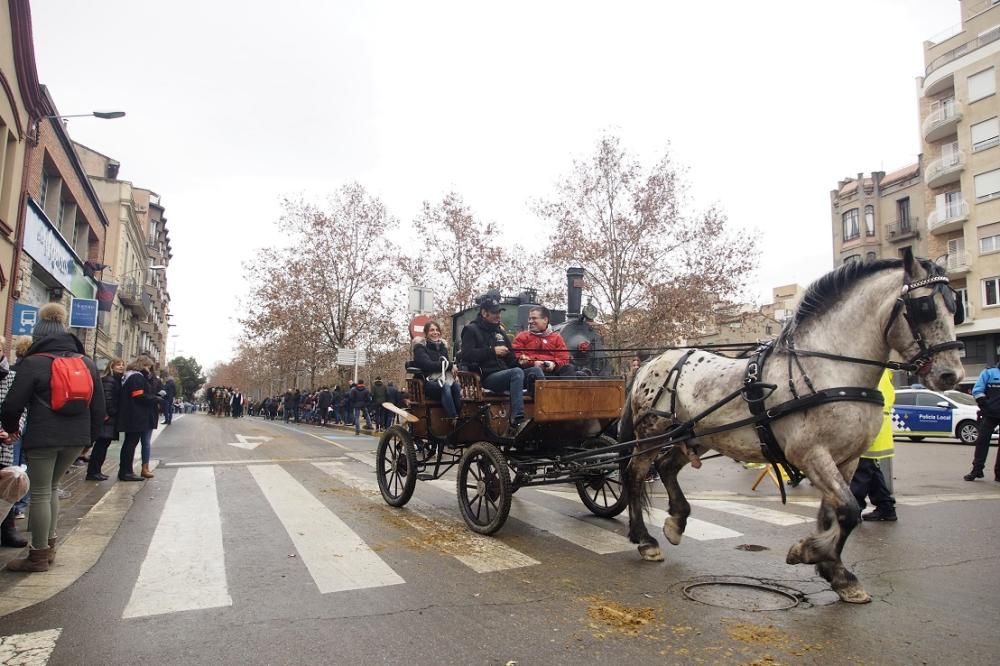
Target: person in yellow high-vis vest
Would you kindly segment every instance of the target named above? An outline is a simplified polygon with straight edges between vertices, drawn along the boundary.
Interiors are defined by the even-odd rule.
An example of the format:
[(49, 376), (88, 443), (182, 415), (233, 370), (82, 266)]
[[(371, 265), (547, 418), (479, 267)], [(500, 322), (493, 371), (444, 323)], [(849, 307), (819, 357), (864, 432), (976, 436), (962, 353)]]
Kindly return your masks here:
[(895, 500), (888, 488), (879, 461), (890, 458), (894, 455), (894, 445), (891, 413), (894, 404), (895, 392), (892, 383), (892, 372), (886, 369), (881, 377), (878, 388), (882, 392), (884, 401), (882, 426), (872, 445), (861, 457), (856, 471), (851, 481), (851, 489), (862, 511), (866, 506), (866, 497), (870, 499), (876, 509), (862, 515), (862, 519), (868, 521), (896, 521)]

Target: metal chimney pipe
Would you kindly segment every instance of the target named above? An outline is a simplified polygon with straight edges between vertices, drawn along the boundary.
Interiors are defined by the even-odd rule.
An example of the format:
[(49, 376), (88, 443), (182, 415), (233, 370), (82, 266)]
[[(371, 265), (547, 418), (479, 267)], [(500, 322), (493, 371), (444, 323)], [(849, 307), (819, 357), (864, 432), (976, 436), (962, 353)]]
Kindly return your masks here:
[(577, 267), (571, 267), (567, 269), (567, 318), (580, 315), (582, 303), (582, 292), (584, 284), (585, 269)]

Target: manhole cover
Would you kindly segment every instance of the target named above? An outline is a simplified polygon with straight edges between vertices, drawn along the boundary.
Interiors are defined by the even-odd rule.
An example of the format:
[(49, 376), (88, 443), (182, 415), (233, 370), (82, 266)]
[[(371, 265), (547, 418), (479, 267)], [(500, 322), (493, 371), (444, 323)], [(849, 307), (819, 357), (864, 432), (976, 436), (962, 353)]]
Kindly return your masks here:
[(721, 608), (749, 611), (768, 611), (787, 610), (797, 606), (800, 600), (794, 595), (776, 588), (758, 584), (732, 582), (711, 581), (689, 584), (683, 588), (684, 595), (694, 601)]
[(764, 546), (755, 544), (741, 544), (736, 547), (737, 550), (747, 551), (752, 552), (756, 552), (768, 550), (768, 548)]

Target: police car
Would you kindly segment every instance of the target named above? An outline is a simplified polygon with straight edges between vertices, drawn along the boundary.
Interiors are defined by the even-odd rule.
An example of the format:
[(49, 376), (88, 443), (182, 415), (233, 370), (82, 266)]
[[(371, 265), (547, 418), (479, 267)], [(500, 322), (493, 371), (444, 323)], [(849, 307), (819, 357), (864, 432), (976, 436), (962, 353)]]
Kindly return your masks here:
[(913, 441), (920, 441), (927, 437), (954, 437), (967, 444), (975, 443), (979, 432), (977, 421), (978, 407), (971, 396), (958, 391), (937, 392), (925, 388), (897, 389), (892, 414), (894, 436), (906, 436)]

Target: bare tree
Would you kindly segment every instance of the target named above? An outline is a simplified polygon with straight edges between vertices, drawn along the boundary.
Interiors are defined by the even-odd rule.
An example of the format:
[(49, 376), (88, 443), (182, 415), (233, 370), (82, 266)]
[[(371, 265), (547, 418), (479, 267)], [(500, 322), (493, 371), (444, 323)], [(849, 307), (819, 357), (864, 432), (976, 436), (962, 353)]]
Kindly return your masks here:
[(711, 305), (721, 298), (733, 297), (744, 287), (758, 256), (753, 238), (737, 238), (723, 213), (716, 209), (688, 215), (686, 189), (682, 176), (666, 154), (648, 169), (627, 153), (616, 136), (605, 136), (599, 141), (595, 153), (586, 160), (574, 162), (572, 173), (559, 184), (555, 197), (538, 205), (537, 212), (557, 225), (546, 256), (559, 265), (577, 265), (586, 269), (589, 286), (604, 319), (608, 346), (649, 346), (676, 341), (711, 313)]

